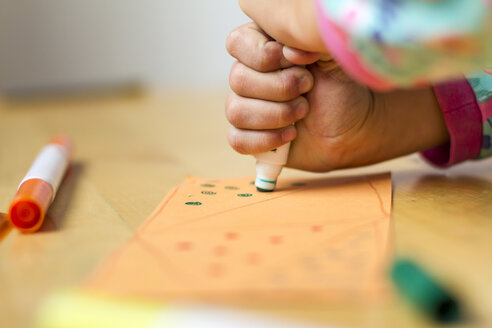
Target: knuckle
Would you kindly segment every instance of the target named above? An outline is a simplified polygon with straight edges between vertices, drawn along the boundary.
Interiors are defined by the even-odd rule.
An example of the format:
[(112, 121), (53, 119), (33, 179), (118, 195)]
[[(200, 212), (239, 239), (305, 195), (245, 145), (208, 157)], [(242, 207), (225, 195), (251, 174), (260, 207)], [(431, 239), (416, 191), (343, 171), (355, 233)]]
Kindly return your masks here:
[(226, 105), (226, 117), (229, 122), (234, 126), (238, 126), (242, 120), (241, 116), (240, 103), (239, 98), (238, 100), (236, 96), (231, 95), (227, 98)]
[(242, 39), (242, 35), (241, 28), (236, 28), (229, 34), (226, 40), (226, 49), (231, 56), (235, 56), (238, 45), (241, 41)]
[(265, 43), (261, 48), (260, 55), (261, 56), (257, 56), (257, 60), (256, 65), (257, 69), (263, 71), (268, 71), (279, 68), (280, 59), (282, 55), (281, 52), (281, 46), (275, 42), (270, 42)]
[(229, 130), (228, 135), (228, 141), (231, 147), (237, 152), (241, 154), (247, 154), (248, 152), (244, 140), (237, 129), (231, 127)]
[(244, 66), (238, 62), (234, 63), (231, 69), (229, 79), (229, 83), (232, 90), (237, 93), (241, 92), (244, 88), (245, 83), (247, 78), (245, 73)]

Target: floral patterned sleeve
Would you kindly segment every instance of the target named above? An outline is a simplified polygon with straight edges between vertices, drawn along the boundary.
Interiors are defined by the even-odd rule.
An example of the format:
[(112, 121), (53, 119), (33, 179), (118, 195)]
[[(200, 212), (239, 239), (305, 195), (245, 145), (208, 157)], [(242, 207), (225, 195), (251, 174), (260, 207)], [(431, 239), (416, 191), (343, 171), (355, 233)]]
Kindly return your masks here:
[(467, 78), (475, 94), (482, 118), (482, 139), (481, 150), (478, 158), (483, 158), (492, 156), (492, 72), (486, 72), (482, 71), (477, 73), (468, 75)]
[(315, 0), (320, 31), (327, 48), (344, 70), (359, 82), (381, 91), (404, 87), (415, 87), (432, 84), (445, 118), (450, 137), (450, 143), (424, 152), (423, 156), (436, 165), (445, 167), (468, 159), (492, 156), (492, 74), (492, 0)]

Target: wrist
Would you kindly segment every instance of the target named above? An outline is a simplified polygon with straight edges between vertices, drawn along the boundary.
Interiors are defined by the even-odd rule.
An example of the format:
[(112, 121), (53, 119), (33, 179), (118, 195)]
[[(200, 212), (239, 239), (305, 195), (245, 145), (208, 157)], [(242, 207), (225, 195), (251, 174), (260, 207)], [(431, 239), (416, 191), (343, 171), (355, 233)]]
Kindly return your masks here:
[(385, 128), (387, 139), (387, 143), (388, 159), (426, 150), (448, 143), (450, 138), (444, 117), (432, 88), (428, 88), (409, 90), (398, 90), (387, 93), (376, 93), (376, 106), (383, 106), (381, 112), (386, 113), (386, 121)]

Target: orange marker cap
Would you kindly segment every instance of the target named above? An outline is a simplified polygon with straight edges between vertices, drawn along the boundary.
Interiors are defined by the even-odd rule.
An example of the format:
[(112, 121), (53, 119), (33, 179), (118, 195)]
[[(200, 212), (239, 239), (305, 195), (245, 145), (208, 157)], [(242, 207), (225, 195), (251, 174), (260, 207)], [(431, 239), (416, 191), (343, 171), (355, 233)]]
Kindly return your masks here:
[(9, 219), (14, 226), (25, 232), (32, 232), (37, 230), (41, 227), (46, 213), (54, 198), (59, 186), (68, 166), (72, 151), (72, 142), (66, 136), (57, 136), (51, 140), (41, 151), (36, 158), (28, 172), (22, 181), (12, 202), (9, 209)]
[(9, 208), (9, 218), (12, 224), (21, 230), (27, 232), (37, 231), (41, 226), (48, 208), (52, 201), (54, 192), (50, 184), (41, 179), (29, 179), (22, 183), (17, 192)]

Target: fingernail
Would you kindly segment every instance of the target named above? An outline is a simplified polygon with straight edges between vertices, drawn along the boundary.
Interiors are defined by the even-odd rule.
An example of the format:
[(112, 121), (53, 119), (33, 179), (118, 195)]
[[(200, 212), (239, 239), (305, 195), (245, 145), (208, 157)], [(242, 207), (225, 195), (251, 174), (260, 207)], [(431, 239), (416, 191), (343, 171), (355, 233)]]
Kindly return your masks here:
[(306, 116), (308, 109), (308, 107), (305, 101), (302, 101), (296, 105), (296, 110), (295, 108), (296, 115), (296, 119), (298, 120), (303, 118)]
[(300, 80), (299, 83), (299, 89), (301, 93), (305, 93), (309, 91), (312, 87), (312, 84), (311, 79), (309, 76), (305, 75), (303, 75)]
[(287, 126), (282, 133), (282, 141), (284, 142), (288, 142), (293, 140), (296, 136), (296, 128), (293, 126)]
[(298, 49), (289, 47), (284, 45), (283, 50), (284, 55), (289, 56), (303, 56), (307, 53), (306, 52)]

